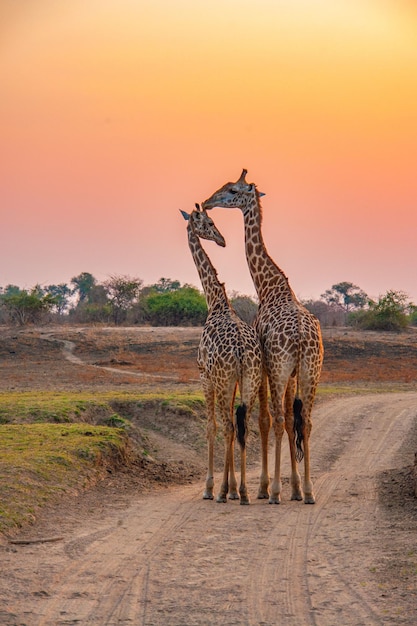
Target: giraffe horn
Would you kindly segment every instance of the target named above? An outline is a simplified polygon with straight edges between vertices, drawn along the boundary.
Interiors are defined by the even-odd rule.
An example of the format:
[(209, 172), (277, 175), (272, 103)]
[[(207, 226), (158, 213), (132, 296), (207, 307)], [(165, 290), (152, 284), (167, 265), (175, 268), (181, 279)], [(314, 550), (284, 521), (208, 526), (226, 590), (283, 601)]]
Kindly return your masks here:
[(248, 170), (244, 169), (243, 168), (242, 173), (238, 181), (239, 182), (246, 182), (245, 179), (247, 172), (247, 171)]

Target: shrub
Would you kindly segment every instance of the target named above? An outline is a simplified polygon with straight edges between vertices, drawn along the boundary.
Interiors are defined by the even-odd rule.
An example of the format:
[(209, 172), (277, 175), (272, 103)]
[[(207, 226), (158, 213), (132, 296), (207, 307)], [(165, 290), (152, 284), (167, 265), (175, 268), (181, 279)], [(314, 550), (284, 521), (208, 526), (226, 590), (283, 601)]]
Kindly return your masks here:
[(385, 295), (380, 297), (378, 302), (369, 302), (369, 309), (351, 313), (348, 318), (348, 323), (353, 326), (366, 330), (389, 331), (399, 331), (407, 327), (409, 323), (409, 319), (405, 312), (409, 306), (407, 302), (407, 296), (402, 292), (389, 290)]

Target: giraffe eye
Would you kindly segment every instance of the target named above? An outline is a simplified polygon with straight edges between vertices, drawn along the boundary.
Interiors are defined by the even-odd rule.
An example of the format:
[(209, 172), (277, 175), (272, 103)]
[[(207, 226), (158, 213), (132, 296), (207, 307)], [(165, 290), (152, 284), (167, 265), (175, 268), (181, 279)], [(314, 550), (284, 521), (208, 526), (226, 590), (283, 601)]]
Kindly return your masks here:
[(234, 195), (238, 193), (238, 191), (234, 189), (231, 189), (229, 190), (232, 195)]

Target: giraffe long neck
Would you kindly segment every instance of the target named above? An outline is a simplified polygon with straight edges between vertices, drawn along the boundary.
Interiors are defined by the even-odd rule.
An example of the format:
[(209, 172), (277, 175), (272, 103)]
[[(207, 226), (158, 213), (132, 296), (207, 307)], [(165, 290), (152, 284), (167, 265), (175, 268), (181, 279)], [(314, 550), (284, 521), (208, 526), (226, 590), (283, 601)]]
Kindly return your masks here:
[(206, 299), (209, 312), (211, 312), (214, 308), (225, 307), (229, 308), (228, 301), (224, 286), (218, 279), (217, 272), (201, 244), (200, 239), (194, 231), (190, 222), (188, 225), (188, 235), (189, 247), (199, 274)]
[(244, 216), (245, 242), (246, 256), (249, 268), (260, 302), (265, 301), (270, 296), (282, 301), (297, 300), (284, 273), (271, 258), (268, 253), (263, 239), (261, 227), (262, 217), (258, 195), (254, 191), (254, 195), (248, 200), (248, 204), (242, 210)]

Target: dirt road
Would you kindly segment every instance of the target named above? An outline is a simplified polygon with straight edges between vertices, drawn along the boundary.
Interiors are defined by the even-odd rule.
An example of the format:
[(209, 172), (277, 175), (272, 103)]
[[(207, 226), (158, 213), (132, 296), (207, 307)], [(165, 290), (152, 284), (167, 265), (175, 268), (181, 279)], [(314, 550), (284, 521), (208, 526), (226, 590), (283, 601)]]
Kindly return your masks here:
[[(417, 420), (417, 392), (349, 397), (323, 402), (314, 411), (312, 455), (316, 500), (315, 506), (289, 501), (289, 483), (285, 482), (282, 505), (276, 506), (255, 499), (259, 470), (251, 471), (249, 484), (252, 501), (248, 508), (231, 501), (225, 504), (202, 500), (203, 483), (167, 489), (113, 504), (109, 502), (87, 514), (75, 511), (60, 516), (59, 511), (35, 531), (46, 537), (61, 536), (59, 541), (21, 545), (0, 545), (1, 571), (0, 624), (5, 625), (49, 626), (84, 624), (98, 625), (177, 626), (207, 625), (288, 626), (369, 626), (383, 624), (414, 624), (417, 613), (416, 509), (390, 508), (390, 499), (401, 486), (395, 469), (413, 464), (414, 451), (407, 443)], [(284, 476), (290, 475), (285, 441)]]

